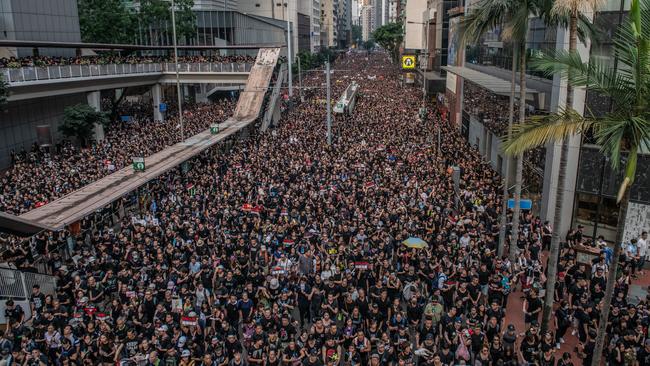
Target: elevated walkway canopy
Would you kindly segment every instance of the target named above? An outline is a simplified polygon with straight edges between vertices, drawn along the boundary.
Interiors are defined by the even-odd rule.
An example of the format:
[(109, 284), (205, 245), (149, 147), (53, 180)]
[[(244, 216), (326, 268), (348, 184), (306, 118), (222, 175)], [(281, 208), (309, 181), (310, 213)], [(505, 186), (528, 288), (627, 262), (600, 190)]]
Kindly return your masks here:
[[(464, 79), (474, 83), (487, 90), (495, 94), (505, 96), (510, 96), (511, 88), (511, 84), (510, 80), (503, 79), (468, 67), (444, 66), (441, 68)], [(526, 101), (534, 101), (538, 108), (545, 106), (545, 94), (536, 89), (526, 87)], [(520, 91), (519, 85), (515, 85), (515, 95), (518, 99)]]
[(147, 170), (143, 172), (134, 172), (132, 167), (127, 167), (54, 201), (26, 213), (12, 220), (0, 221), (0, 229), (9, 230), (20, 230), (19, 224), (27, 222), (45, 228), (59, 229), (77, 221), (163, 174), (242, 129), (256, 120), (260, 113), (264, 98), (280, 53), (280, 48), (264, 48), (259, 50), (256, 62), (251, 69), (246, 87), (241, 94), (233, 116), (223, 123), (219, 133), (212, 135), (209, 129), (183, 141), (145, 158)]

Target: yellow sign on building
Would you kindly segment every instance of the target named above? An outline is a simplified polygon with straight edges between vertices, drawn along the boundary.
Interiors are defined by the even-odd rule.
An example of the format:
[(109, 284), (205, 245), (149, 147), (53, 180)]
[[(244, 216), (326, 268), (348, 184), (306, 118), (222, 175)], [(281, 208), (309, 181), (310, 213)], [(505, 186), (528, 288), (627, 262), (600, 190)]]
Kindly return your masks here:
[(413, 55), (406, 55), (402, 56), (402, 68), (405, 69), (414, 69), (416, 65), (416, 57)]

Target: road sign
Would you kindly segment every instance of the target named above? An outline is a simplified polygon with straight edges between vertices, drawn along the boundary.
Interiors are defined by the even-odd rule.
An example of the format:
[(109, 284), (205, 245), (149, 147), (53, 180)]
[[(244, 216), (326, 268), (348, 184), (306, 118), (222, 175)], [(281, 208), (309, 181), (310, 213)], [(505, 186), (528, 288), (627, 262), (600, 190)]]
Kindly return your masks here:
[(402, 68), (405, 69), (414, 69), (416, 65), (416, 59), (414, 55), (406, 55), (402, 56)]
[(219, 125), (217, 124), (212, 124), (210, 127), (210, 131), (212, 135), (215, 135), (219, 133)]
[(161, 112), (165, 112), (167, 111), (167, 107), (166, 103), (160, 103), (159, 106), (159, 111)]
[(143, 157), (134, 157), (133, 160), (133, 168), (135, 172), (144, 171), (145, 171), (145, 162)]
[[(525, 210), (531, 210), (532, 206), (532, 200), (528, 199), (520, 199), (520, 209)], [(509, 199), (508, 202), (508, 208), (510, 209), (514, 209), (514, 199)]]

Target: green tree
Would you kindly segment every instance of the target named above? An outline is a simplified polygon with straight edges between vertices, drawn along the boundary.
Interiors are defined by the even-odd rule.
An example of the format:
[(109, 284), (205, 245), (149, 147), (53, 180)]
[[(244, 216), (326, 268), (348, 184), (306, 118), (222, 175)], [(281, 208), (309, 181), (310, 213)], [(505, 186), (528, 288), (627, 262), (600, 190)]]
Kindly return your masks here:
[(8, 102), (9, 92), (9, 85), (4, 79), (1, 75), (0, 78), (0, 111), (2, 111), (5, 109)]
[[(139, 13), (140, 27), (143, 27), (148, 36), (150, 43), (158, 45), (169, 43), (170, 45), (172, 41), (173, 32), (171, 20), (172, 16), (171, 11), (171, 1), (167, 0), (141, 0)], [(196, 16), (191, 9), (194, 4), (194, 0), (175, 0), (175, 16), (177, 37), (180, 43), (190, 43), (190, 39), (195, 35), (196, 25)]]
[(616, 282), (631, 186), (636, 175), (638, 155), (641, 149), (650, 149), (650, 0), (632, 0), (630, 14), (624, 25), (619, 28), (614, 44), (614, 55), (621, 67), (615, 68), (598, 59), (592, 58), (586, 63), (574, 52), (558, 51), (534, 61), (536, 67), (550, 75), (558, 73), (564, 77), (572, 87), (584, 87), (610, 98), (612, 102), (612, 109), (603, 116), (596, 116), (590, 113), (583, 117), (569, 106), (559, 112), (543, 117), (531, 118), (527, 123), (518, 125), (511, 137), (505, 143), (505, 151), (509, 154), (516, 154), (552, 142), (562, 141), (574, 135), (591, 131), (602, 152), (607, 156), (613, 169), (617, 170), (623, 167), (624, 173), (617, 197), (619, 208), (617, 231), (611, 263), (607, 276), (606, 288), (599, 319), (596, 345), (593, 355), (592, 365), (599, 365), (606, 337), (606, 331), (614, 287)]
[(191, 39), (193, 39), (196, 35), (196, 14), (191, 10), (194, 5), (194, 0), (175, 0), (176, 11), (175, 15), (176, 19), (177, 30), (178, 36), (184, 38), (185, 43), (189, 44)]
[(352, 29), (351, 32), (352, 36), (352, 40), (354, 44), (359, 45), (362, 43), (362, 27), (359, 25), (352, 25)]
[(94, 128), (95, 124), (107, 125), (108, 119), (105, 113), (96, 111), (90, 106), (86, 104), (78, 104), (78, 105), (64, 108), (64, 115), (62, 123), (59, 127), (59, 131), (65, 136), (71, 138), (76, 138), (82, 145), (86, 145), (89, 140), (94, 136)]
[(134, 14), (127, 9), (122, 0), (78, 0), (78, 5), (79, 19), (82, 41), (92, 43), (98, 43), (121, 44), (130, 43), (135, 40), (134, 24), (135, 20)]
[(372, 35), (375, 42), (388, 51), (394, 61), (396, 62), (399, 56), (399, 49), (402, 43), (403, 39), (403, 28), (401, 23), (389, 23), (385, 25), (378, 28), (374, 31)]

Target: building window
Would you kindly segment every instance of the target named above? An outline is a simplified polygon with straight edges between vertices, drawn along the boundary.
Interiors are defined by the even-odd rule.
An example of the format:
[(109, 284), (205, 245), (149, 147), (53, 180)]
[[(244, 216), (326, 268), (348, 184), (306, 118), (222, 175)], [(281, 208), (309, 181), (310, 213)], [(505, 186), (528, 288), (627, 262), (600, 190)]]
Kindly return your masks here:
[(616, 238), (616, 229), (618, 221), (618, 207), (614, 198), (604, 197), (596, 195), (583, 193), (579, 193), (576, 198), (575, 217), (575, 226), (580, 225), (584, 226), (583, 234), (587, 238), (597, 237), (602, 235), (607, 242), (614, 242)]
[(261, 6), (259, 5), (261, 4), (257, 3), (256, 2), (255, 7), (259, 8)]

